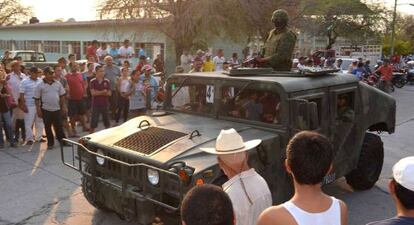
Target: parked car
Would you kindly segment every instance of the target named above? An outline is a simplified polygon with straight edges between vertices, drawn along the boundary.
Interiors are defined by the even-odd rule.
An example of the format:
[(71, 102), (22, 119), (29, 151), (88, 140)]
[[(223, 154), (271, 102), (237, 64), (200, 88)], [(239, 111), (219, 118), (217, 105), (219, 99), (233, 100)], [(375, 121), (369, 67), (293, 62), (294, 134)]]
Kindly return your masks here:
[(15, 51), (10, 51), (11, 55), (11, 58), (15, 59), (19, 57), (21, 57), (24, 66), (29, 68), (35, 66), (41, 69), (45, 69), (44, 68), (49, 66), (53, 66), (57, 64), (57, 62), (49, 62), (47, 61), (44, 53), (43, 52), (39, 52), (28, 50), (17, 50)]
[[(396, 103), (393, 97), (358, 80), (355, 76), (335, 73), (328, 74), (318, 70), (317, 75), (312, 73), (276, 72), (266, 69), (251, 69), (242, 68), (231, 70), (227, 75), (219, 72), (171, 74), (166, 81), (164, 111), (149, 112), (147, 115), (134, 118), (119, 126), (103, 130), (80, 138), (78, 142), (64, 140), (73, 147), (61, 147), (61, 151), (63, 163), (81, 173), (83, 194), (90, 203), (98, 209), (111, 210), (125, 218), (138, 220), (139, 224), (148, 224), (161, 212), (167, 212), (171, 218), (176, 218), (178, 223), (180, 204), (186, 192), (195, 185), (208, 183), (220, 185), (228, 179), (221, 170), (215, 156), (204, 153), (200, 148), (215, 146), (215, 140), (221, 129), (235, 128), (245, 140), (261, 139), (262, 143), (256, 149), (249, 152), (249, 164), (265, 179), (271, 190), (274, 204), (279, 204), (289, 199), (294, 192), (291, 178), (285, 170), (286, 146), (291, 137), (301, 130), (315, 130), (325, 135), (334, 143), (335, 157), (332, 172), (325, 177), (324, 185), (344, 176), (348, 184), (355, 190), (367, 190), (374, 186), (382, 170), (384, 153), (383, 144), (377, 132), (393, 133), (395, 129)], [(250, 113), (258, 107), (245, 107), (248, 100), (262, 105), (263, 112)]]

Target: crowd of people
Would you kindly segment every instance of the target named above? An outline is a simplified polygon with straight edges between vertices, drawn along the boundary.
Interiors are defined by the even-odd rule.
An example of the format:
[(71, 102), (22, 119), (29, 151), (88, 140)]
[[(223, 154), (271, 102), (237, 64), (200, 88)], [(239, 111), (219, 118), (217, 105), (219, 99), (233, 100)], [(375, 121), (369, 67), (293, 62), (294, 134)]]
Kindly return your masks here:
[[(314, 131), (303, 131), (296, 134), (289, 142), (286, 152), (285, 168), (287, 172), (293, 179), (295, 193), (289, 201), (272, 207), (272, 197), (266, 181), (252, 168), (247, 164), (248, 156), (247, 151), (251, 150), (260, 144), (262, 140), (253, 140), (244, 142), (241, 136), (233, 129), (222, 130), (218, 137), (214, 148), (202, 148), (201, 150), (216, 155), (220, 167), (230, 179), (220, 187), (214, 185), (206, 184), (194, 187), (185, 196), (181, 205), (181, 217), (183, 225), (203, 225), (207, 224), (222, 225), (320, 225), (344, 225), (348, 223), (348, 209), (346, 204), (342, 201), (324, 193), (321, 188), (321, 184), (325, 176), (331, 172), (333, 168), (334, 151), (331, 142), (324, 136)], [(376, 222), (372, 222), (367, 225), (414, 225), (414, 157), (405, 157), (395, 164), (392, 171), (393, 176), (389, 183), (389, 189), (391, 196), (395, 203), (397, 213), (396, 217)]]
[(237, 53), (233, 52), (231, 58), (227, 59), (225, 58), (223, 49), (218, 49), (214, 57), (210, 52), (199, 49), (194, 56), (190, 54), (186, 49), (180, 57), (180, 65), (176, 68), (180, 72), (204, 72), (223, 71), (227, 70), (231, 67), (239, 66), (242, 63), (239, 58)]
[[(3, 125), (0, 131), (0, 148), (5, 147), (5, 136), (11, 147), (15, 147), (19, 144), (31, 145), (35, 142), (46, 142), (46, 136), (48, 149), (54, 149), (55, 138), (63, 145), (62, 139), (66, 137), (78, 137), (78, 126), (81, 126), (82, 132), (94, 133), (101, 118), (105, 128), (124, 122), (129, 118), (144, 114), (146, 110), (162, 101), (162, 76), (164, 72), (164, 63), (161, 55), (158, 55), (151, 65), (147, 60), (143, 46), (138, 53), (140, 60), (136, 68), (132, 69), (129, 59), (135, 54), (128, 40), (124, 40), (124, 45), (117, 49), (110, 47), (105, 43), (94, 41), (88, 46), (86, 56), (87, 62), (83, 64), (77, 64), (75, 54), (70, 54), (67, 59), (63, 57), (59, 59), (57, 65), (41, 69), (36, 67), (25, 68), (21, 59), (10, 59), (6, 51), (0, 65), (0, 118)], [(155, 72), (161, 76), (155, 77)]]

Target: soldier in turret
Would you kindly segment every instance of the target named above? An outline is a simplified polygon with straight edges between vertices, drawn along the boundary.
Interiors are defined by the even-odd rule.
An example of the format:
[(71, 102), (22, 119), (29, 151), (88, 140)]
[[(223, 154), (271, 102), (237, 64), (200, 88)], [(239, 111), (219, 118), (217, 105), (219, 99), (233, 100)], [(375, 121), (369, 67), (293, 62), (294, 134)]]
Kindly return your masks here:
[(280, 71), (290, 71), (292, 64), (292, 60), (291, 60), (297, 37), (295, 33), (288, 28), (288, 15), (286, 11), (281, 9), (279, 9), (275, 11), (274, 10), (271, 21), (275, 24), (275, 29), (271, 30), (268, 37), (264, 47), (262, 56), (255, 57), (257, 61), (261, 67), (271, 67), (275, 70)]

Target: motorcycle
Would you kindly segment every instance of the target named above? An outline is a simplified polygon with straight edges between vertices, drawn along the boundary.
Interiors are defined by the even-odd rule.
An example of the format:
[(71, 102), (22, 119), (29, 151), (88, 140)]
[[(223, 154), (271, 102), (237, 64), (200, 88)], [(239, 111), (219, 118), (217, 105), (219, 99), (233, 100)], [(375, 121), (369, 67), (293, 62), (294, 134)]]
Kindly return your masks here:
[[(392, 82), (393, 86), (398, 87), (396, 88), (400, 88), (404, 87), (407, 82), (406, 74), (403, 72), (394, 72), (392, 76)], [(394, 88), (391, 89), (394, 91)]]

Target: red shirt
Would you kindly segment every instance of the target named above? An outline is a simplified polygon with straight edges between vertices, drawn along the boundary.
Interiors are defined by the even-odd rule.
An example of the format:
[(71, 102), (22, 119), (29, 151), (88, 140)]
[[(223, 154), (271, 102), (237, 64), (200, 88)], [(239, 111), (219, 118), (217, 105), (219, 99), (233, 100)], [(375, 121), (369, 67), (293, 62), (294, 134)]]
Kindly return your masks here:
[(87, 47), (86, 52), (86, 58), (88, 59), (89, 56), (93, 56), (95, 58), (95, 62), (96, 62), (100, 61), (98, 59), (97, 53), (96, 55), (97, 48), (95, 48), (95, 47), (91, 45)]
[(84, 95), (85, 90), (84, 85), (83, 77), (82, 77), (81, 73), (68, 73), (65, 77), (67, 81), (69, 88), (69, 99), (74, 100), (82, 100)]
[(393, 68), (391, 65), (386, 66), (388, 67), (382, 66), (376, 71), (380, 72), (381, 76), (381, 80), (389, 81), (392, 80)]
[[(108, 90), (110, 91), (110, 83), (108, 79), (104, 79), (100, 81), (96, 78), (95, 78), (90, 81), (90, 89), (93, 90), (99, 91)], [(92, 96), (92, 107), (107, 107), (109, 104), (108, 96)]]
[(145, 65), (149, 63), (143, 63), (139, 62), (136, 67), (135, 70), (139, 71), (140, 74), (144, 73), (143, 72), (142, 70), (144, 66)]

